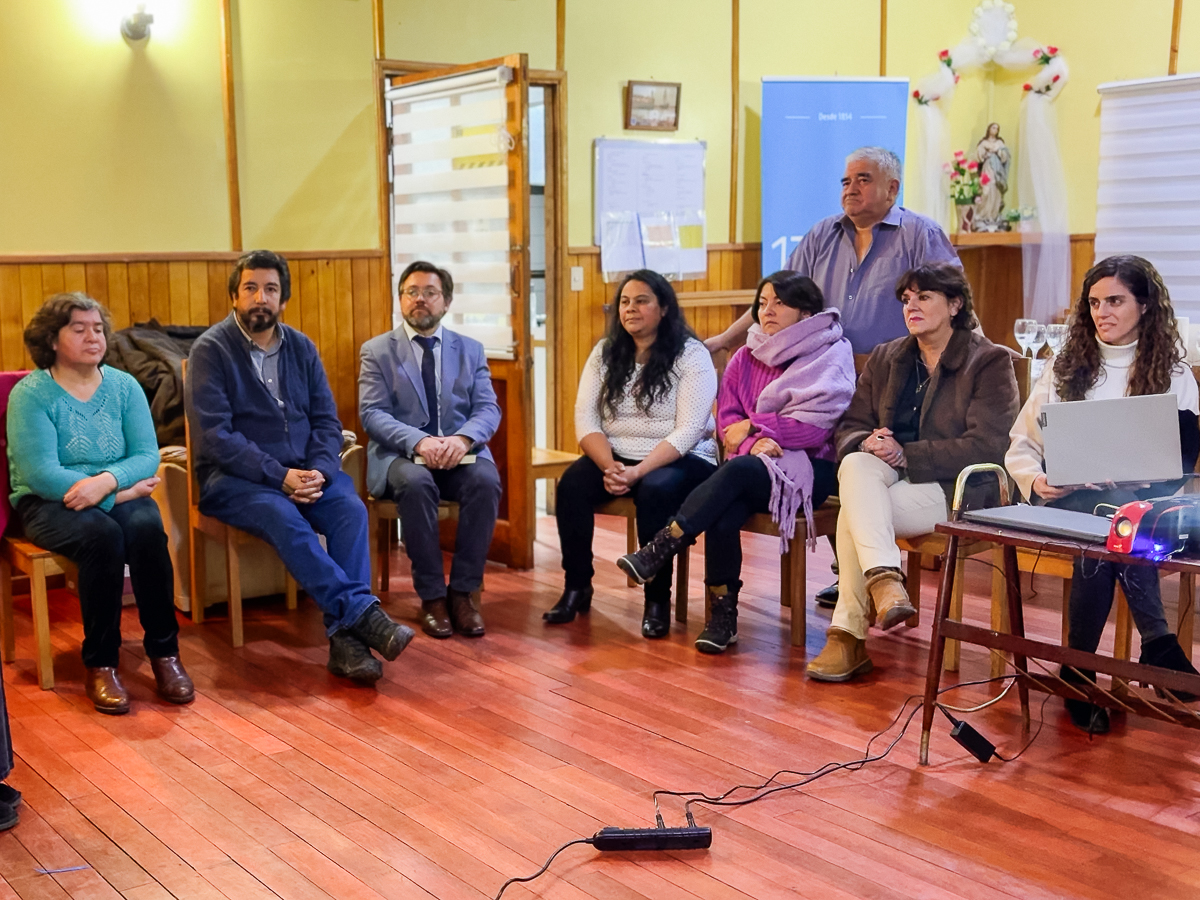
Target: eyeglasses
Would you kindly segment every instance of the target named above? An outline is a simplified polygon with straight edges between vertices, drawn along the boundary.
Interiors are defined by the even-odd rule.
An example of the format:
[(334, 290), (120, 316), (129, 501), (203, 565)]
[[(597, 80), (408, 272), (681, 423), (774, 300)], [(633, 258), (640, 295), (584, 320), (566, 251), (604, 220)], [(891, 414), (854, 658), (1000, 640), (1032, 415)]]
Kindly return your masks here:
[(437, 299), (443, 295), (443, 290), (433, 287), (419, 288), (415, 287), (411, 287), (402, 291), (403, 295), (415, 300), (420, 297), (428, 301), (432, 301)]

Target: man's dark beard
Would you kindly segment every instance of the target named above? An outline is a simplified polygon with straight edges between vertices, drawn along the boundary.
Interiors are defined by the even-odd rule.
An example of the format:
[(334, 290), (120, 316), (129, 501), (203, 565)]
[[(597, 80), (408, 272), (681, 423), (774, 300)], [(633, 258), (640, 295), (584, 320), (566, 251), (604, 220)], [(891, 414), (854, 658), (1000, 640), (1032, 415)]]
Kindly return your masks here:
[(238, 318), (245, 330), (251, 333), (260, 333), (270, 331), (275, 328), (279, 318), (278, 314), (264, 309), (255, 309), (244, 315), (238, 312)]
[(404, 316), (405, 321), (414, 329), (420, 331), (427, 331), (437, 326), (444, 317), (445, 312), (436, 315), (428, 311), (421, 313), (415, 311), (408, 315)]

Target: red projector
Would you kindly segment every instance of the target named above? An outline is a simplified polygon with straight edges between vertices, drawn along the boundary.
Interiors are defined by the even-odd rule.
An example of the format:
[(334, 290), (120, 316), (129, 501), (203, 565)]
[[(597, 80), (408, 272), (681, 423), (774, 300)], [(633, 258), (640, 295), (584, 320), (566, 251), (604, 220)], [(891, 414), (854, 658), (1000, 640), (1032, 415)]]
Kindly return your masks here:
[(1106, 546), (1111, 551), (1160, 560), (1176, 555), (1200, 556), (1200, 495), (1182, 495), (1173, 497), (1127, 503), (1119, 508), (1112, 518)]

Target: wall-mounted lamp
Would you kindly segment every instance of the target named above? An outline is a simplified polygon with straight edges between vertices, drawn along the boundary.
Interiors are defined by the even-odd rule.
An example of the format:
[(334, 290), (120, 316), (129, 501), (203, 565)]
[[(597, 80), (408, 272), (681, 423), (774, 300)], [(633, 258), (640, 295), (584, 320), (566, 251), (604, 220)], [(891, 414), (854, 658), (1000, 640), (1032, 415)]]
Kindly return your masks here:
[(139, 41), (147, 39), (150, 35), (150, 26), (154, 21), (154, 16), (146, 12), (144, 4), (138, 4), (137, 11), (121, 19), (120, 32), (128, 41)]

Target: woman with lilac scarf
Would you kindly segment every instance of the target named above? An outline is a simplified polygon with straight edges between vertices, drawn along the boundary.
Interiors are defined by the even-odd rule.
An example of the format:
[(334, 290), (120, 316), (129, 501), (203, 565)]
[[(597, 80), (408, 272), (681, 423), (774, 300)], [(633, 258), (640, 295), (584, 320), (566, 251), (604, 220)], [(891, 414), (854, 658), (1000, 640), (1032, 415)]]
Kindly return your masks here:
[(643, 584), (701, 533), (706, 534), (705, 575), (711, 615), (695, 646), (703, 653), (720, 653), (737, 640), (737, 608), (741, 562), (740, 529), (751, 514), (769, 512), (780, 529), (782, 553), (794, 535), (797, 514), (802, 510), (811, 529), (812, 508), (825, 500), (837, 485), (833, 437), (836, 424), (853, 397), (855, 380), (852, 349), (842, 334), (838, 309), (825, 309), (822, 292), (810, 278), (783, 270), (761, 281), (751, 311), (754, 321), (745, 346), (731, 358), (723, 376), (718, 402), (718, 425), (722, 433), (726, 460), (716, 473), (692, 491), (672, 520), (643, 548), (618, 560), (619, 567)]

